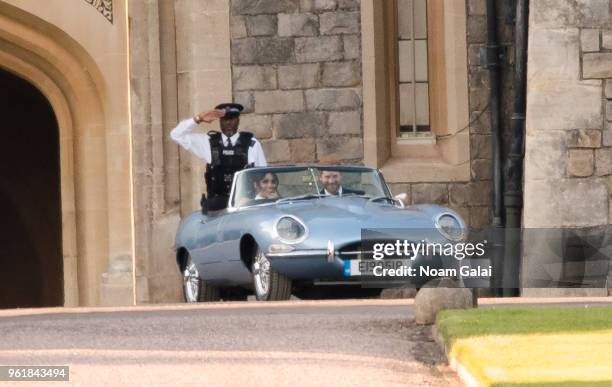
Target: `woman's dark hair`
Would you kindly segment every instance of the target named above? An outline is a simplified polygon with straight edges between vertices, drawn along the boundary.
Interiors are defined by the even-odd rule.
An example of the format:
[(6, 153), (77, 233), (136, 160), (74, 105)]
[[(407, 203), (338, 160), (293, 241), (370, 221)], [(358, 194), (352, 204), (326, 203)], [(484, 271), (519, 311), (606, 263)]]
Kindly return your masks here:
[(279, 181), (277, 176), (275, 173), (269, 172), (256, 172), (258, 173), (254, 173), (252, 177), (252, 181), (253, 183), (257, 183), (257, 186), (264, 179), (267, 174), (271, 174), (276, 185), (278, 185)]

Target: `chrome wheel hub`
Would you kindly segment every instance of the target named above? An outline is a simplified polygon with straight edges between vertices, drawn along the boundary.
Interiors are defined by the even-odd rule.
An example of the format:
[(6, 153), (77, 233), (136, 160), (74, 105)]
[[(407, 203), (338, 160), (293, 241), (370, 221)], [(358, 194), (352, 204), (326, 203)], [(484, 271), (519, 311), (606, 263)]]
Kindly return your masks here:
[(190, 303), (193, 302), (197, 302), (198, 298), (200, 283), (199, 279), (200, 279), (199, 273), (194, 263), (190, 259), (183, 273), (184, 289), (186, 301)]
[(253, 272), (255, 289), (257, 294), (263, 296), (268, 294), (270, 285), (270, 263), (266, 256), (260, 251), (258, 251), (254, 259), (253, 266)]

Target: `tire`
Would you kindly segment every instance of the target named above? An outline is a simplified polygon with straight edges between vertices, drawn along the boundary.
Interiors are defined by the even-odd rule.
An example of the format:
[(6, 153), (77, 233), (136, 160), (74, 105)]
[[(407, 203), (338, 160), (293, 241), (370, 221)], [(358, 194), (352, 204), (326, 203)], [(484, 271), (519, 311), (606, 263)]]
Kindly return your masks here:
[(220, 301), (220, 293), (218, 288), (207, 284), (201, 278), (198, 270), (191, 258), (189, 254), (186, 255), (185, 269), (183, 271), (183, 292), (185, 303), (208, 302)]
[(269, 261), (263, 252), (258, 247), (252, 263), (251, 271), (253, 276), (255, 294), (257, 301), (274, 301), (289, 300), (291, 296), (292, 284), (292, 280), (272, 268)]

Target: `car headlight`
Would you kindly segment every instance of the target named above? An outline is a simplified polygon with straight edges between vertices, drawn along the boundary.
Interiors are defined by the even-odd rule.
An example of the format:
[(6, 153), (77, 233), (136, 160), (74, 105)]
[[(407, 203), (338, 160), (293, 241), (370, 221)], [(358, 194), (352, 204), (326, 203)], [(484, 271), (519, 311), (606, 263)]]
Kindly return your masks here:
[(462, 240), (465, 236), (465, 231), (461, 223), (457, 217), (449, 213), (444, 213), (436, 217), (435, 223), (437, 227), (442, 235), (449, 239), (454, 240)]
[(298, 243), (302, 241), (306, 238), (307, 230), (305, 225), (298, 218), (291, 216), (283, 216), (277, 221), (276, 226), (276, 231), (278, 235), (281, 240), (287, 243)]

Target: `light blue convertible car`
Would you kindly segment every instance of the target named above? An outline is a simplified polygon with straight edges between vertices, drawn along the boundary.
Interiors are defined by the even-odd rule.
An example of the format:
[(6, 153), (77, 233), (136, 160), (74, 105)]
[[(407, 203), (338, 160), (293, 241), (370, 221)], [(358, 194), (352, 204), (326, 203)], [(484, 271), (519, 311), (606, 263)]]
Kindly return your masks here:
[[(287, 300), (293, 294), (301, 298), (342, 295), (349, 296), (381, 290), (362, 286), (359, 275), (348, 275), (349, 262), (363, 258), (362, 229), (406, 229), (406, 238), (415, 241), (429, 240), (452, 241), (465, 240), (467, 227), (461, 217), (452, 210), (435, 205), (417, 205), (404, 208), (401, 194), (393, 198), (379, 170), (357, 166), (287, 166), (247, 169), (235, 174), (227, 209), (213, 213), (193, 212), (181, 222), (176, 237), (176, 261), (183, 276), (185, 301), (189, 302), (244, 299), (253, 292), (258, 300)], [(432, 257), (420, 257), (412, 262), (415, 266)]]

